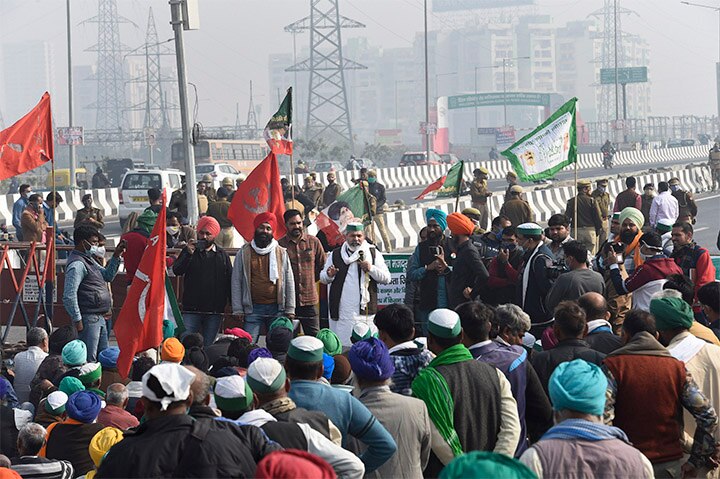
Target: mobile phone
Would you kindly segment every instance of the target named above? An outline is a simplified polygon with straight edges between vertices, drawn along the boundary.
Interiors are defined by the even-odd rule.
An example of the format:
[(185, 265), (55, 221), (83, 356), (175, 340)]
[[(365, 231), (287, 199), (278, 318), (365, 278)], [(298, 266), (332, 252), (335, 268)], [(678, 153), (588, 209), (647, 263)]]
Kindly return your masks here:
[(431, 255), (436, 256), (440, 255), (440, 250), (439, 246), (430, 246), (430, 251)]

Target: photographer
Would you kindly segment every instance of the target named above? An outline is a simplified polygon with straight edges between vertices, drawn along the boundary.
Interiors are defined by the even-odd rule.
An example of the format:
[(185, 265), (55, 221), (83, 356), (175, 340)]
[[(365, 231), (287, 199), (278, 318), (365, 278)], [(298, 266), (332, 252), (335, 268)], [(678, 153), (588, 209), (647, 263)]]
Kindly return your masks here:
[(639, 252), (644, 261), (628, 278), (623, 280), (615, 252), (606, 252), (605, 263), (609, 265), (612, 283), (619, 294), (633, 293), (633, 309), (649, 311), (649, 305), (654, 293), (662, 290), (667, 277), (672, 274), (682, 274), (682, 270), (674, 261), (663, 254), (661, 237), (656, 232), (652, 231), (641, 236)]
[(588, 252), (584, 245), (578, 241), (568, 241), (562, 245), (565, 258), (565, 265), (568, 270), (567, 272), (559, 275), (547, 296), (545, 303), (547, 310), (553, 311), (558, 304), (564, 300), (577, 300), (579, 297), (588, 292), (596, 292), (602, 295), (605, 293), (605, 287), (602, 275), (588, 268), (587, 264)]
[(542, 228), (534, 223), (527, 223), (517, 226), (518, 245), (524, 249), (523, 261), (519, 275), (519, 279), (515, 304), (519, 306), (530, 316), (532, 325), (531, 334), (539, 336), (546, 325), (553, 316), (553, 311), (545, 308), (545, 299), (552, 286), (552, 281), (548, 278), (547, 269), (552, 266), (554, 258), (552, 253), (544, 243)]
[(502, 241), (498, 255), (491, 260), (488, 268), (489, 272), (489, 276), (486, 287), (481, 294), (481, 298), (484, 303), (492, 305), (499, 305), (513, 302), (519, 278), (518, 272), (522, 262), (524, 252), (522, 248), (517, 245), (517, 235), (515, 226), (510, 226), (502, 229)]

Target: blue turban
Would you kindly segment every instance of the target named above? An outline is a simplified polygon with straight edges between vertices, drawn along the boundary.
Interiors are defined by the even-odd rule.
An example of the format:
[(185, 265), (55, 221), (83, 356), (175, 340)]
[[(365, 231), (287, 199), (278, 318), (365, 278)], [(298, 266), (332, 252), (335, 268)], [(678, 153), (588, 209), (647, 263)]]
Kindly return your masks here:
[(79, 391), (72, 394), (68, 399), (66, 406), (66, 411), (69, 417), (83, 423), (91, 423), (95, 421), (102, 407), (100, 397), (96, 394), (89, 391)]
[(329, 381), (331, 380), (332, 376), (335, 366), (335, 362), (333, 357), (323, 352), (323, 377)]
[(352, 369), (358, 379), (370, 381), (374, 382), (386, 380), (392, 376), (395, 370), (394, 363), (385, 344), (377, 338), (373, 337), (357, 342), (353, 345), (348, 354), (348, 359)]
[(428, 222), (433, 218), (438, 224), (443, 231), (447, 228), (447, 213), (439, 209), (429, 208), (426, 212), (426, 221)]
[(263, 347), (252, 349), (248, 355), (248, 366), (254, 361), (260, 357), (269, 358), (273, 358), (272, 354), (267, 348)]
[(109, 347), (100, 352), (98, 356), (98, 360), (103, 368), (117, 368), (117, 360), (119, 356), (120, 351), (118, 347)]
[(554, 410), (558, 411), (565, 409), (592, 415), (603, 416), (606, 400), (607, 379), (600, 367), (581, 359), (576, 360), (559, 364), (550, 377), (548, 388), (549, 394)]
[(64, 364), (69, 367), (80, 366), (87, 362), (87, 349), (85, 343), (78, 339), (76, 339), (67, 343), (63, 348), (61, 356)]

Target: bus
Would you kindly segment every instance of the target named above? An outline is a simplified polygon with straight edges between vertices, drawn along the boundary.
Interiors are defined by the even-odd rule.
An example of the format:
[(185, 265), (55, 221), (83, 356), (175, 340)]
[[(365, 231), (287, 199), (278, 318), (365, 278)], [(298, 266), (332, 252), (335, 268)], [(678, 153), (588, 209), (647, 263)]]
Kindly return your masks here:
[[(238, 171), (247, 175), (269, 154), (269, 148), (265, 140), (240, 140), (208, 139), (199, 141), (194, 147), (195, 161), (197, 165), (211, 163), (228, 163)], [(177, 141), (172, 145), (171, 154), (171, 167), (183, 170), (185, 169), (185, 159), (182, 141)]]

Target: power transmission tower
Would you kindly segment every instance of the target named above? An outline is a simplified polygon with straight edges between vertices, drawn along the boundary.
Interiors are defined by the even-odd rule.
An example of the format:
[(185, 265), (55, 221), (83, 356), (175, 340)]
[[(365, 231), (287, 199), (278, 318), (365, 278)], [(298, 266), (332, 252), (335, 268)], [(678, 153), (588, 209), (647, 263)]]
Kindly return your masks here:
[(167, 100), (167, 93), (163, 87), (163, 83), (172, 82), (172, 78), (167, 78), (162, 75), (161, 62), (161, 56), (174, 56), (174, 51), (170, 48), (162, 46), (173, 39), (168, 39), (164, 41), (159, 40), (152, 8), (150, 6), (148, 18), (145, 43), (125, 56), (137, 56), (144, 57), (145, 65), (145, 76), (133, 79), (132, 82), (145, 84), (145, 101), (132, 107), (131, 111), (144, 111), (143, 127), (147, 130), (164, 131), (170, 128), (169, 110), (177, 109), (177, 105), (168, 105)]
[(96, 130), (117, 130), (126, 129), (127, 123), (124, 117), (126, 106), (125, 78), (123, 53), (127, 51), (127, 47), (121, 44), (120, 37), (120, 23), (135, 23), (117, 14), (117, 0), (98, 0), (98, 15), (82, 23), (98, 23), (98, 43), (86, 50), (97, 52), (97, 70), (96, 74), (97, 86), (97, 99), (95, 104), (90, 107), (97, 111)]
[(240, 138), (241, 136), (242, 126), (243, 126), (240, 121), (240, 112), (239, 103), (236, 103), (236, 117), (235, 121), (234, 134), (236, 138)]
[(344, 74), (344, 70), (357, 69), (366, 69), (365, 65), (343, 58), (341, 28), (365, 28), (364, 24), (340, 15), (337, 0), (310, 0), (311, 12), (309, 16), (285, 27), (285, 32), (298, 33), (306, 30), (310, 30), (310, 58), (287, 68), (289, 72), (310, 71), (309, 93), (306, 129), (306, 140), (329, 134), (346, 141), (352, 149), (353, 139)]
[(247, 120), (246, 124), (249, 130), (249, 139), (253, 139), (258, 129), (257, 117), (256, 114), (253, 96), (253, 84), (250, 80), (250, 93), (248, 109)]

